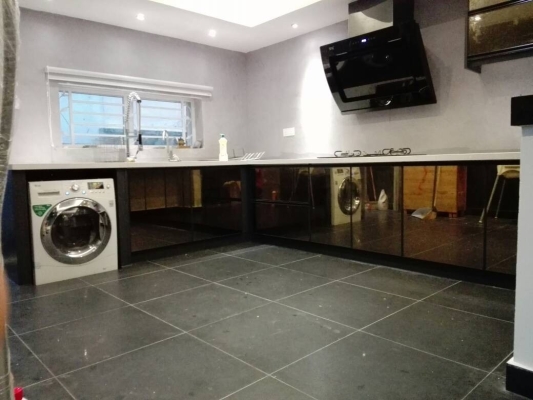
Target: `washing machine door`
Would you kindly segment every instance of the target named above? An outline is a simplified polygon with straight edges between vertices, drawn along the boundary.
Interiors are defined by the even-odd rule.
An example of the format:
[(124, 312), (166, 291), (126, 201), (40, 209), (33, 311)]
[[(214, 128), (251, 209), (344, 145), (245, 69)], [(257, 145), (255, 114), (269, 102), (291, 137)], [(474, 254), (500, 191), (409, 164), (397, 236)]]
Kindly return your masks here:
[(352, 177), (348, 177), (343, 180), (338, 189), (338, 205), (342, 213), (346, 215), (352, 215), (356, 213), (359, 208), (361, 204), (360, 192), (359, 187), (356, 181)]
[(59, 203), (49, 210), (43, 221), (41, 228), (41, 239), (43, 247), (52, 258), (64, 264), (77, 265), (89, 262), (97, 257), (106, 248), (111, 236), (111, 221), (103, 206), (93, 200), (80, 198), (72, 198)]

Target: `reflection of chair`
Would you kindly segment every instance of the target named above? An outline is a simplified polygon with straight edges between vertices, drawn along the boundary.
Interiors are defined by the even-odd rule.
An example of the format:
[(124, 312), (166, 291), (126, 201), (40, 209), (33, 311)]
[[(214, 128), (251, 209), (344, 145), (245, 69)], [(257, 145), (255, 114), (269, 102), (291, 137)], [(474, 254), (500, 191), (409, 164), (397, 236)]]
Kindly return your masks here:
[(497, 220), (502, 200), (507, 179), (519, 179), (520, 175), (520, 165), (497, 165), (497, 176), (491, 193), (487, 207), (483, 211), (479, 223), (483, 223), (484, 218), (486, 213), (488, 213), (490, 209), (500, 178), (504, 178), (498, 203), (495, 216)]

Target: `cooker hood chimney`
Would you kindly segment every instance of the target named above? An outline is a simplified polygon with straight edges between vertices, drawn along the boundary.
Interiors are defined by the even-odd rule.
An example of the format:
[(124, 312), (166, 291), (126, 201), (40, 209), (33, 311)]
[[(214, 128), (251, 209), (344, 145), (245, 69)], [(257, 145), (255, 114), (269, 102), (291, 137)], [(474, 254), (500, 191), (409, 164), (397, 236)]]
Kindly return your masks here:
[(355, 0), (349, 4), (349, 17), (348, 21), (349, 31), (349, 37), (354, 37), (367, 34), (382, 29), (414, 21), (414, 0)]
[(436, 98), (425, 50), (419, 26), (414, 19), (414, 0), (355, 0), (349, 4), (348, 39), (320, 47), (326, 77), (334, 98), (343, 114), (366, 110), (379, 110), (406, 107), (436, 103)]

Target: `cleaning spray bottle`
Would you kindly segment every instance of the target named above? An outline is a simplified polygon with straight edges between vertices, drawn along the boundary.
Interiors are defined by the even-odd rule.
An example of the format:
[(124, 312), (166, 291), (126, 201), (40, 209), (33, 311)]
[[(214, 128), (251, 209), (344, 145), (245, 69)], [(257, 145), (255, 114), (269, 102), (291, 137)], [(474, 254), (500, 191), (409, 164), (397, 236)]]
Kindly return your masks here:
[(220, 134), (219, 145), (219, 161), (228, 161), (227, 143), (227, 139), (226, 139), (224, 134)]

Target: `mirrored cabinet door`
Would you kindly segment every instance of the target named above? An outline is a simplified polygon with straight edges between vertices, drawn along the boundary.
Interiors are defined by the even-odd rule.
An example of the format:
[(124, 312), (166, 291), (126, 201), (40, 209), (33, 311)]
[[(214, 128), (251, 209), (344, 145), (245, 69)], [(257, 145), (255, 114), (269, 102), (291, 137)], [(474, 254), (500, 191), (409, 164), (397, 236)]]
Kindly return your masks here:
[(309, 200), (309, 167), (267, 167), (265, 168), (255, 168), (255, 199), (261, 201), (268, 201), (307, 204)]
[(352, 166), (352, 179), (358, 190), (360, 205), (352, 216), (352, 248), (390, 255), (402, 256), (402, 218), (401, 203), (402, 167), (372, 165), (374, 166)]
[(191, 171), (190, 195), (194, 200), (192, 209), (193, 227), (194, 231), (193, 235), (195, 241), (236, 234), (242, 231), (241, 177), (239, 167), (231, 168), (211, 168), (195, 169)]
[(404, 253), (405, 257), (482, 270), (484, 265), (484, 225), (481, 216), (485, 205), (486, 193), (486, 177), (484, 168), (472, 168), (465, 165), (441, 166), (428, 165), (422, 166), (404, 167), (404, 205), (405, 215), (404, 238)]
[(351, 166), (336, 166), (334, 167), (317, 167), (311, 168), (310, 176), (311, 196), (311, 242), (350, 248), (351, 246), (352, 216), (357, 213), (360, 206), (360, 189), (351, 177)]
[(496, 10), (481, 13), (469, 16), (468, 56), (474, 56), (518, 48), (524, 46), (533, 45), (533, 2), (521, 2)]
[(487, 270), (490, 271), (514, 275), (516, 273), (517, 251), (518, 211), (520, 176), (520, 165), (500, 165), (495, 164), (486, 166), (491, 197), (490, 204), (487, 204), (487, 213), (486, 217), (487, 231)]
[(130, 219), (131, 227), (131, 242), (132, 252), (136, 252), (186, 243), (192, 241), (192, 218), (191, 209), (194, 205), (194, 200), (191, 196), (191, 171), (187, 169), (151, 169), (141, 170), (129, 170)]

